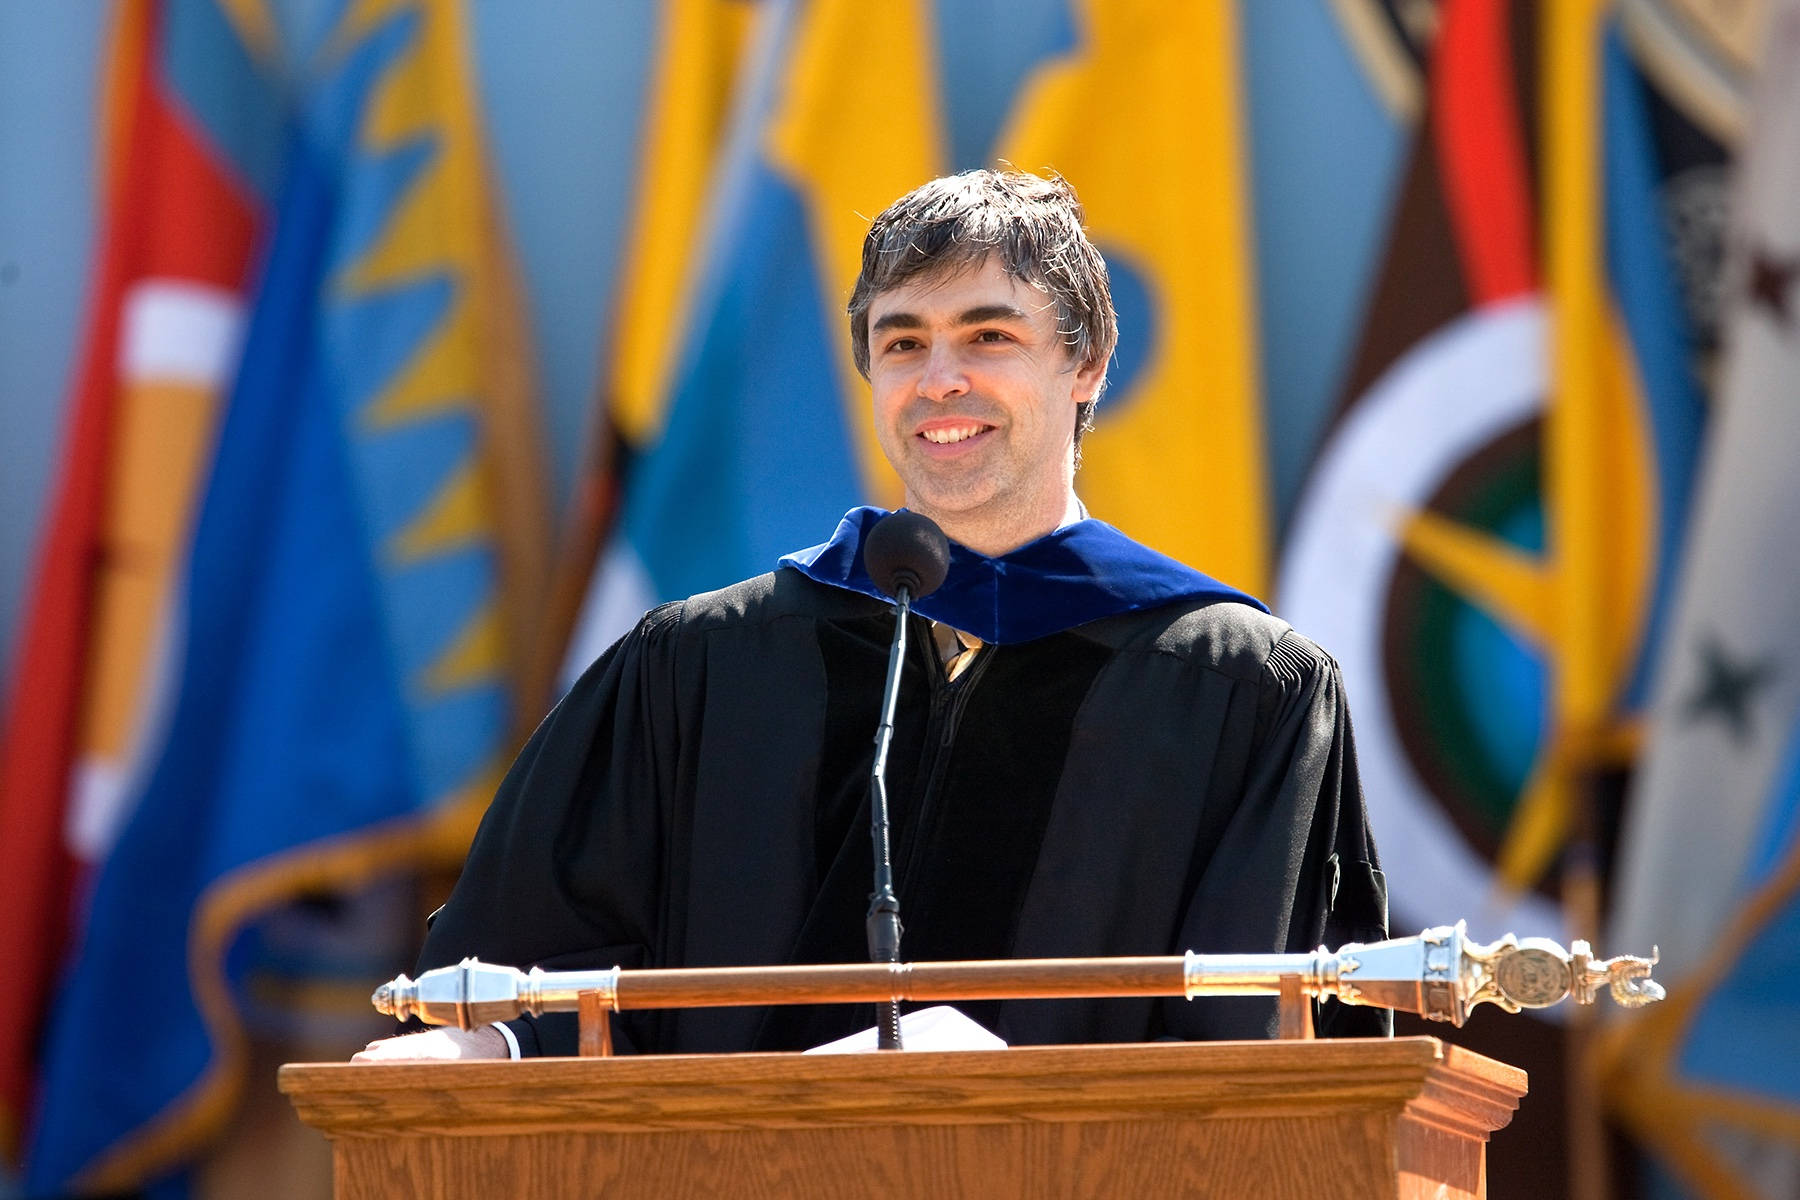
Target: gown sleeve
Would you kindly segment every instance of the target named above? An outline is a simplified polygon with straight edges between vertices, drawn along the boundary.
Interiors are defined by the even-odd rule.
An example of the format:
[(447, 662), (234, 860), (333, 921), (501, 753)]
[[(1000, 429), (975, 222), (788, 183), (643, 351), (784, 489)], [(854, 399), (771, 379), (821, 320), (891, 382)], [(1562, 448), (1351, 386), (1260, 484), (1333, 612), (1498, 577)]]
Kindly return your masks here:
[[(1290, 631), (1279, 638), (1257, 682), (1255, 732), (1246, 751), (1242, 798), (1193, 893), (1182, 923), (1183, 945), (1199, 950), (1227, 953), (1295, 953), (1387, 938), (1386, 886), (1364, 805), (1347, 702), (1338, 664), (1315, 645)], [(1186, 1038), (1237, 1038), (1273, 1036), (1276, 1002), (1259, 998), (1212, 998), (1174, 1004), (1164, 1011), (1170, 1034)], [(1345, 1005), (1331, 999), (1315, 1009), (1316, 1029), (1321, 1036), (1386, 1036), (1392, 1033), (1392, 1014), (1384, 1009)]]
[[(590, 667), (538, 728), (507, 773), (479, 827), (463, 870), (447, 903), (434, 915), (417, 965), (420, 971), (454, 963), (466, 956), (525, 969), (571, 970), (645, 966), (652, 961), (666, 917), (668, 842), (680, 737), (673, 661), (681, 605), (671, 604), (653, 611)], [(525, 1056), (575, 1053), (578, 1027), (573, 1013), (508, 1021)], [(614, 1015), (614, 1040), (627, 1052), (647, 1044), (654, 1013)]]

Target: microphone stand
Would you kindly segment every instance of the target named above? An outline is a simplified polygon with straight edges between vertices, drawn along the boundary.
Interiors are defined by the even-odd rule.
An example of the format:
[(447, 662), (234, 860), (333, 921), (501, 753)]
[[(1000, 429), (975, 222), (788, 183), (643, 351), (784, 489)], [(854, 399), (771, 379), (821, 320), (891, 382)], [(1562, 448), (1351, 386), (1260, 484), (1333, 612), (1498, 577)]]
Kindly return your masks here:
[[(901, 670), (905, 655), (912, 588), (903, 582), (894, 590), (898, 609), (895, 633), (891, 648), (871, 774), (870, 793), (875, 888), (865, 924), (872, 963), (899, 964), (902, 929), (890, 851), (889, 817), (885, 772), (893, 732)], [(877, 1024), (878, 1050), (901, 1050), (898, 1003), (890, 999), (877, 1004)]]

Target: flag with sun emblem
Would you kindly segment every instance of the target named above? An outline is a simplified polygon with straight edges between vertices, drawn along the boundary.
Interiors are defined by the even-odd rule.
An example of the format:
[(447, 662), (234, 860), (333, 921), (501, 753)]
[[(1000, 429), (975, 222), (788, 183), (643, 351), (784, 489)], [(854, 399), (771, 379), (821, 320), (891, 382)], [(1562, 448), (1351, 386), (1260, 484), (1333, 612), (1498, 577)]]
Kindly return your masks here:
[(1465, 916), (1478, 934), (1561, 934), (1564, 917), (1550, 895), (1501, 888), (1497, 864), (1517, 887), (1537, 881), (1560, 846), (1576, 776), (1627, 759), (1632, 693), (1681, 529), (1702, 408), (1655, 192), (1658, 176), (1642, 81), (1596, 6), (1449, 0), (1440, 5), (1426, 79), (1426, 107), (1395, 208), (1387, 260), (1378, 276), (1337, 417), (1315, 457), (1283, 543), (1275, 602), (1280, 613), (1339, 657), (1356, 716), (1361, 765), (1399, 929)]
[(331, 6), (313, 44), (288, 47), (302, 80), (281, 170), (276, 214), (179, 590), (182, 640), (165, 738), (86, 900), (84, 925), (43, 1046), (41, 1099), (27, 1158), (27, 1193), (130, 1192), (177, 1169), (230, 1116), (243, 1082), (245, 1042), (237, 1011), (245, 923), (295, 894), (361, 882), (433, 854), (459, 854), (514, 745), (513, 673), (522, 632), (507, 613), (530, 607), (532, 538), (507, 523), (542, 513), (533, 465), (503, 448), (537, 445), (511, 363), (515, 362), (458, 3), (363, 0)]
[(1670, 1003), (1619, 1024), (1608, 1055), (1609, 1096), (1638, 1133), (1697, 1193), (1708, 1197), (1793, 1196), (1800, 1185), (1800, 1013), (1793, 986), (1800, 977), (1800, 560), (1800, 477), (1793, 465), (1800, 429), (1800, 224), (1793, 198), (1800, 193), (1800, 4), (1785, 0), (1770, 11), (1751, 129), (1738, 182), (1734, 220), (1735, 269), (1727, 272), (1721, 401), (1696, 502), (1692, 541), (1659, 667), (1647, 753), (1628, 817), (1611, 937), (1660, 944)]

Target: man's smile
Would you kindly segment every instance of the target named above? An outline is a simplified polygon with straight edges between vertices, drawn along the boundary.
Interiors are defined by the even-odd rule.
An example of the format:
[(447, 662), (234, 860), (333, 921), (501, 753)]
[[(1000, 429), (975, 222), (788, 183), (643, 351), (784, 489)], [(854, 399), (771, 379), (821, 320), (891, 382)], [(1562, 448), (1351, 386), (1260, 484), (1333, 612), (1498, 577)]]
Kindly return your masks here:
[(996, 428), (992, 424), (970, 419), (947, 419), (930, 422), (920, 428), (917, 436), (934, 445), (945, 446), (962, 443)]

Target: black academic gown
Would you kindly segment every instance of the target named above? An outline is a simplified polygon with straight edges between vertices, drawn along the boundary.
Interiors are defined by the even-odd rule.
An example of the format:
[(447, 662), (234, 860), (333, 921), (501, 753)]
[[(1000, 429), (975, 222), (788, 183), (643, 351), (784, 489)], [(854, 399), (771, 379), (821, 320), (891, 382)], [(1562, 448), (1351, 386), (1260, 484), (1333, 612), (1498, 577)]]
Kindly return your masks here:
[[(889, 788), (905, 960), (1297, 951), (1386, 937), (1385, 894), (1361, 796), (1344, 693), (1335, 662), (1279, 620), (1241, 603), (1182, 603), (1100, 619), (1021, 644), (985, 646), (961, 679), (948, 683), (922, 620), (912, 633), (890, 761)], [(591, 667), (536, 732), (497, 792), (452, 897), (430, 926), (420, 970), (472, 956), (525, 968), (684, 967), (866, 960), (863, 922), (871, 886), (867, 784), (893, 617), (887, 604), (785, 570), (656, 610)], [(962, 1007), (1013, 1045), (1272, 1036), (1276, 1004), (1260, 997), (989, 1002)], [(662, 1052), (803, 1048), (873, 1024), (873, 1006), (632, 1012), (613, 1019), (621, 1049)], [(514, 1022), (524, 1054), (574, 1053), (573, 1016)], [(1386, 1013), (1326, 1004), (1321, 1032), (1379, 1034), (1390, 1028)]]

